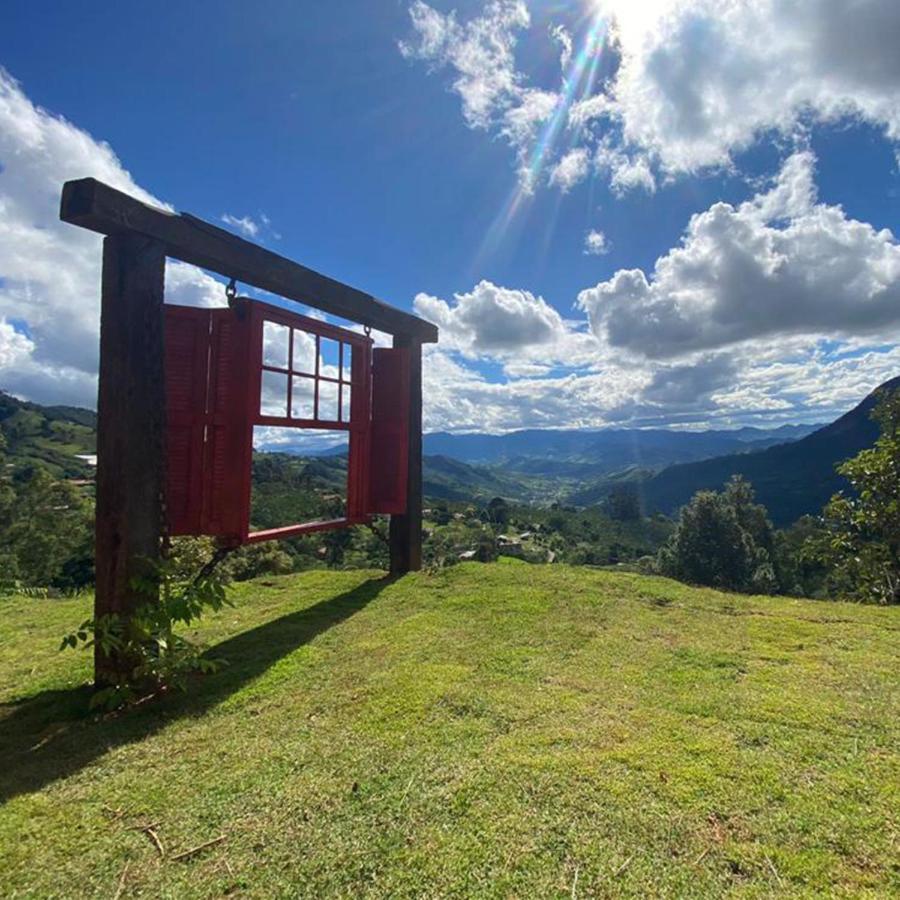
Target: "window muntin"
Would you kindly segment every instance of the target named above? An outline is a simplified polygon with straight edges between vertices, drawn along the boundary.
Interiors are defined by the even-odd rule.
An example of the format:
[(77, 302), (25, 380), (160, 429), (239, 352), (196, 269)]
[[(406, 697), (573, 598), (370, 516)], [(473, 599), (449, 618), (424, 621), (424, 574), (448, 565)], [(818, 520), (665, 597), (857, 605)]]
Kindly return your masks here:
[(258, 414), (260, 419), (307, 426), (347, 429), (352, 425), (351, 406), (354, 386), (361, 390), (359, 371), (354, 377), (354, 351), (363, 352), (369, 341), (350, 332), (308, 320), (309, 327), (293, 327), (271, 319), (267, 313), (261, 328), (261, 372)]

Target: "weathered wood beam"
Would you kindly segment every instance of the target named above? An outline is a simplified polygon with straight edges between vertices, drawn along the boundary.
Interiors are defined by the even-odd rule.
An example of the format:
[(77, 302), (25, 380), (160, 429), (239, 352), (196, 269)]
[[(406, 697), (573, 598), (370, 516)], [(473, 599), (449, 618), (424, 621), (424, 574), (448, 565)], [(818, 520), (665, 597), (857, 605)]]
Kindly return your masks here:
[(408, 458), (407, 505), (404, 515), (391, 515), (389, 537), (391, 574), (403, 574), (421, 569), (422, 561), (423, 462), (422, 457), (422, 346), (419, 340), (402, 336), (395, 336), (393, 343), (395, 347), (408, 347), (410, 356), (409, 443)]
[(433, 324), (389, 305), (363, 292), (323, 275), (193, 216), (174, 213), (151, 206), (92, 178), (67, 182), (63, 187), (60, 220), (107, 235), (137, 233), (161, 242), (169, 256), (318, 309), (394, 335), (406, 335), (426, 343), (437, 342), (439, 332)]
[[(163, 513), (165, 397), (163, 362), (164, 340), (163, 300), (166, 251), (162, 243), (138, 234), (111, 235), (104, 240), (102, 273), (98, 409), (95, 537), (96, 576), (95, 619), (115, 614), (127, 631), (134, 609), (158, 599), (149, 592), (135, 589), (135, 576), (154, 578), (159, 555)], [(95, 644), (95, 684), (102, 685), (128, 679), (135, 662), (115, 654), (108, 656)]]

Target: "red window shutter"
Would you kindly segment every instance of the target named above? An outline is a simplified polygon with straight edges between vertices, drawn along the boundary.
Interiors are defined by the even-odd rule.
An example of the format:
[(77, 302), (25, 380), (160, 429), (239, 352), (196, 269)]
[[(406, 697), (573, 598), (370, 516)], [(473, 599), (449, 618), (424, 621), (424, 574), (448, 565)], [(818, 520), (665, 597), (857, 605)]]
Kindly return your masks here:
[(373, 350), (372, 373), (372, 420), (370, 454), (370, 496), (369, 511), (373, 513), (400, 514), (406, 512), (409, 441), (410, 361), (408, 348), (378, 348)]
[(206, 445), (203, 497), (203, 533), (241, 541), (245, 539), (249, 521), (252, 438), (252, 425), (249, 417), (248, 392), (253, 379), (249, 378), (248, 359), (250, 328), (248, 319), (240, 318), (238, 312), (228, 309), (210, 311), (211, 318)]
[(167, 411), (167, 479), (166, 509), (170, 534), (200, 534), (202, 502), (202, 480), (207, 377), (207, 359), (210, 322), (210, 310), (165, 305), (165, 380)]

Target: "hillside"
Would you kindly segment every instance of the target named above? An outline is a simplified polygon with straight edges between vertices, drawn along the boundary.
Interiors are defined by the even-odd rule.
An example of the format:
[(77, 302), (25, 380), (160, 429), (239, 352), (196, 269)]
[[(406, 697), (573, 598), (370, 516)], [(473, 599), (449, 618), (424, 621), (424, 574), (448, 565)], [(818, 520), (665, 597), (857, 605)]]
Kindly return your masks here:
[(878, 427), (870, 416), (878, 391), (900, 389), (900, 376), (887, 382), (842, 417), (799, 441), (748, 454), (732, 455), (670, 467), (644, 483), (642, 493), (647, 512), (661, 511), (671, 515), (700, 489), (719, 489), (732, 475), (740, 475), (753, 483), (758, 501), (767, 507), (774, 523), (779, 526), (789, 525), (803, 514), (816, 514), (834, 493), (846, 487), (846, 481), (835, 472), (835, 466), (873, 444), (878, 435)]
[(527, 478), (514, 478), (492, 468), (471, 465), (448, 457), (437, 455), (425, 455), (423, 459), (423, 489), (425, 497), (433, 500), (464, 501), (475, 499), (489, 499), (497, 495), (512, 499), (525, 499), (532, 496), (533, 490)]
[[(900, 634), (895, 610), (797, 600), (742, 597), (689, 588), (659, 579), (564, 567), (471, 564), (391, 582), (365, 572), (317, 572), (245, 583), (231, 590), (236, 606), (210, 619), (202, 634), (230, 665), (194, 686), (194, 693), (144, 705), (129, 715), (99, 719), (82, 716), (89, 655), (56, 651), (60, 634), (85, 616), (90, 599), (55, 601), (6, 599), (0, 627), (0, 796), (0, 895), (9, 896), (471, 897), (709, 896), (889, 896), (900, 887), (896, 865), (896, 812), (900, 804), (900, 710), (895, 683)], [(181, 861), (175, 855), (219, 837), (223, 840)]]
[(96, 445), (96, 414), (89, 410), (63, 406), (44, 406), (20, 400), (0, 391), (0, 432), (5, 440), (7, 461), (17, 466), (32, 465), (37, 461), (58, 477), (77, 477), (89, 474), (89, 466), (77, 456), (94, 454)]

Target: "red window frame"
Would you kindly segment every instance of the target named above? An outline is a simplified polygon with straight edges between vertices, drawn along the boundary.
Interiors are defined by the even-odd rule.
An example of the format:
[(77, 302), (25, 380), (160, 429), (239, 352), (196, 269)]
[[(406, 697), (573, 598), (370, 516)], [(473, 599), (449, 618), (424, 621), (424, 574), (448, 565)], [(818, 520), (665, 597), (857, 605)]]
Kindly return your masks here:
[[(249, 332), (250, 352), (248, 363), (250, 375), (246, 396), (249, 439), (252, 447), (253, 428), (258, 425), (348, 432), (348, 450), (346, 516), (328, 520), (319, 520), (257, 531), (249, 531), (249, 524), (252, 472), (248, 470), (245, 490), (247, 514), (245, 518), (247, 526), (240, 540), (244, 544), (294, 536), (368, 522), (369, 468), (365, 463), (369, 452), (371, 413), (371, 380), (372, 340), (367, 336), (267, 304), (255, 301), (243, 301), (249, 312)], [(286, 417), (263, 413), (262, 383), (266, 371), (286, 378)], [(266, 322), (288, 327), (287, 367), (266, 363), (264, 340)], [(293, 394), (297, 378), (313, 381), (313, 418), (293, 416)], [(297, 331), (313, 335), (315, 343), (314, 372), (307, 372), (294, 368)], [(336, 385), (338, 390), (337, 420), (320, 418), (320, 387), (323, 383)], [(338, 342), (338, 376), (322, 374), (323, 356), (321, 351), (323, 338)], [(345, 345), (353, 349), (348, 381), (344, 379)], [(348, 419), (344, 421), (344, 400), (346, 387), (350, 387), (350, 407)]]
[[(203, 309), (170, 305), (165, 306), (165, 362), (167, 425), (166, 521), (171, 535), (213, 535), (226, 545), (266, 541), (368, 522), (373, 514), (402, 514), (406, 512), (409, 464), (410, 356), (407, 348), (373, 348), (373, 341), (365, 335), (247, 298), (238, 298), (232, 308)], [(346, 514), (340, 518), (316, 520), (251, 532), (253, 430), (256, 425), (346, 432), (348, 445)], [(273, 362), (264, 349), (268, 323), (286, 330), (287, 350)], [(263, 384), (266, 377), (284, 391), (275, 415), (265, 409)], [(298, 336), (301, 332), (305, 341), (312, 337), (313, 364), (297, 362)], [(312, 405), (295, 414), (294, 391), (312, 386)], [(326, 383), (337, 404), (331, 417), (322, 416), (322, 388)], [(323, 341), (337, 341), (337, 368), (324, 358)]]

